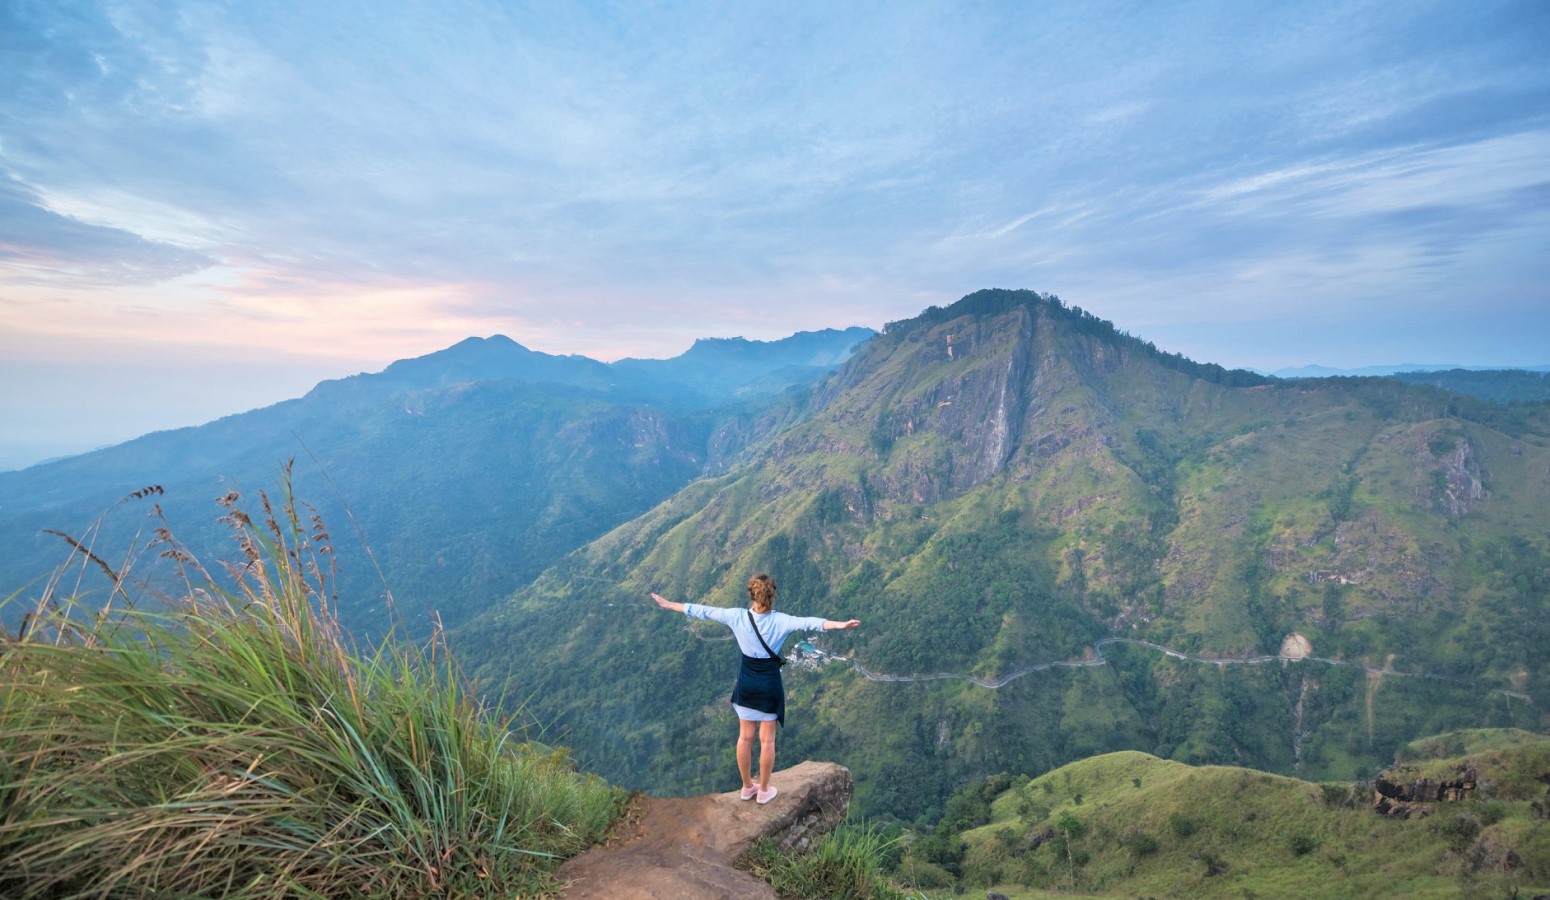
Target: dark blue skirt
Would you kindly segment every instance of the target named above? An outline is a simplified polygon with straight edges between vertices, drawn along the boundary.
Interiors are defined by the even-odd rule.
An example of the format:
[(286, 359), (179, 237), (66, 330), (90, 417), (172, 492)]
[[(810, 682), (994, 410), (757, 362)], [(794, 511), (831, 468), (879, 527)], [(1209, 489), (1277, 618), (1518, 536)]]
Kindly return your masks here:
[(778, 724), (784, 725), (785, 695), (779, 663), (773, 658), (758, 658), (742, 655), (738, 676), (731, 699), (733, 704), (762, 712), (776, 714)]

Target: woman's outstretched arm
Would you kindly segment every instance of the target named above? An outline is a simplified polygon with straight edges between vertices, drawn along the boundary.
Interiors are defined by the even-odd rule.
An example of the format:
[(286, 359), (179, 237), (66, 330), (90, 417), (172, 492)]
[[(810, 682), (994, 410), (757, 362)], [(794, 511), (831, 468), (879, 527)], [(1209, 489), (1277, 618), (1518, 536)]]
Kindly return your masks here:
[(825, 631), (832, 630), (842, 630), (856, 628), (861, 624), (859, 620), (855, 619), (844, 621), (825, 620), (823, 627)]
[(664, 609), (681, 613), (685, 611), (685, 604), (677, 602), (670, 601), (656, 593), (652, 593), (651, 597), (660, 607)]
[(651, 593), (651, 597), (661, 608), (681, 613), (685, 611), (685, 604), (676, 602), (670, 601), (655, 593)]

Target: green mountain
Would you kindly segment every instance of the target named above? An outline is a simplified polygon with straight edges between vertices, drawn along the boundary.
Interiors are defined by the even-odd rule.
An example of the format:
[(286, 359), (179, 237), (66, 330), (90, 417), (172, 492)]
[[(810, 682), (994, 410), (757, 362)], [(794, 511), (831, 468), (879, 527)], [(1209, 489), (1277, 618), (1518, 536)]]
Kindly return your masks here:
[(1172, 356), (1046, 294), (988, 290), (888, 327), (830, 376), (769, 410), (725, 473), (702, 478), (567, 557), (454, 636), (455, 648), (492, 694), (503, 693), (611, 781), (667, 793), (726, 789), (732, 731), (726, 702), (736, 658), (720, 626), (695, 626), (648, 603), (647, 593), (734, 606), (750, 573), (768, 570), (780, 584), (779, 607), (793, 613), (861, 618), (862, 628), (813, 638), (814, 657), (786, 670), (793, 712), (781, 744), (782, 757), (840, 759), (856, 773), (859, 805), (870, 814), (933, 822), (952, 787), (985, 772), (1039, 772), (1097, 753), (1129, 749), (1192, 764), (1238, 764), (1315, 779), (1372, 774), (1412, 738), (1468, 726), (1544, 727), (1550, 693), (1550, 408), (1505, 407), (1381, 378), (1282, 381)]
[[(251, 491), (273, 485), (286, 458), (296, 458), (293, 485), (331, 527), (340, 567), (339, 616), (359, 638), (376, 637), (400, 618), (409, 636), (427, 634), (435, 618), (454, 626), (519, 588), (564, 554), (643, 512), (706, 472), (718, 471), (742, 448), (762, 414), (784, 391), (834, 368), (871, 330), (800, 333), (779, 342), (737, 342), (737, 353), (704, 362), (692, 351), (641, 374), (580, 357), (560, 357), (529, 350), (505, 337), (473, 338), (424, 357), (396, 362), (383, 371), (322, 383), (306, 396), (197, 427), (150, 434), (122, 445), (0, 476), (0, 592), (38, 592), (70, 548), (46, 529), (61, 530), (115, 554), (113, 566), (124, 568), (127, 548), (144, 545), (163, 522), (147, 502), (101, 515), (116, 500), (151, 484), (163, 487), (158, 506), (179, 539), (204, 559), (225, 558), (231, 542), (210, 501), (231, 491)], [(151, 551), (129, 565), (134, 582), (154, 592), (170, 574)]]
[(1535, 896), (1550, 888), (1550, 830), (1545, 826), (1550, 770), (1550, 736), (1504, 729), (1453, 733), (1414, 743), (1400, 750), (1405, 762), (1384, 773), (1380, 788), (1402, 782), (1425, 790), (1429, 799), (1413, 803), (1405, 818), (1377, 813), (1371, 786), (1314, 783), (1233, 766), (1193, 767), (1129, 750), (1078, 761), (1036, 778), (996, 776), (967, 785), (950, 799), (947, 816), (934, 832), (910, 846), (899, 866), (900, 875), (922, 888), (991, 888), (1013, 899), (1075, 894), (1098, 897), (1472, 897)]

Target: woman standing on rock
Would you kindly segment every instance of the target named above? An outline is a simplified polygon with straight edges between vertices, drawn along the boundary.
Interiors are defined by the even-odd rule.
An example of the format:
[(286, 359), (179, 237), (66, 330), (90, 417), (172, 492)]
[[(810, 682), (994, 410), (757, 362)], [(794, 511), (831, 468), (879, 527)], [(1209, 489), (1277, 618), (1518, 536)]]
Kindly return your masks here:
[[(772, 611), (777, 587), (769, 575), (760, 572), (748, 581), (749, 608), (745, 610), (672, 602), (655, 593), (650, 596), (661, 608), (683, 613), (690, 618), (715, 620), (731, 628), (743, 655), (731, 701), (739, 720), (740, 731), (736, 746), (736, 757), (742, 781), (741, 800), (757, 799), (758, 804), (768, 803), (779, 792), (768, 783), (774, 767), (776, 726), (784, 722), (785, 694), (779, 667), (785, 664), (777, 651), (790, 634), (801, 631), (854, 629), (860, 620), (836, 621), (813, 617), (797, 617)], [(753, 744), (756, 730), (759, 738), (761, 775), (757, 782), (751, 777)]]

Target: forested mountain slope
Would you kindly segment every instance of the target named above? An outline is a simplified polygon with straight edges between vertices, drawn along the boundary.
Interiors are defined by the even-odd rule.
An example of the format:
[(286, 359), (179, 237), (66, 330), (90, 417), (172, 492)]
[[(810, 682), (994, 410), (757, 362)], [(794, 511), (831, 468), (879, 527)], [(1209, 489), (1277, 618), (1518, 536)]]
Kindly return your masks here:
[(1401, 372), (1388, 377), (1410, 384), (1423, 384), (1504, 404), (1517, 403), (1538, 403), (1550, 401), (1550, 371), (1513, 369), (1479, 371), (1459, 369), (1436, 371)]
[[(154, 482), (165, 490), (156, 500), (176, 536), (204, 560), (229, 558), (234, 549), (216, 518), (223, 512), (213, 501), (231, 490), (246, 494), (274, 488), (286, 459), (295, 458), (293, 488), (330, 528), (337, 553), (340, 617), (360, 639), (381, 635), (401, 615), (410, 637), (426, 634), (436, 614), (448, 625), (460, 622), (539, 573), (549, 562), (671, 494), (703, 469), (713, 424), (708, 416), (664, 411), (561, 385), (490, 381), (411, 393), (335, 415), (331, 406), (271, 429), (263, 421), (276, 413), (265, 409), (240, 421), (224, 420), (186, 434), (154, 435), (141, 441), (167, 445), (159, 454), (131, 443), (119, 454), (103, 451), (107, 466), (133, 452), (153, 458), (128, 470), (134, 480), (94, 489), (84, 484), (44, 507), (11, 505), (0, 525), (0, 570), (11, 589), (38, 590), (70, 548), (48, 528), (89, 540), (117, 566), (134, 555), (132, 583), (158, 582), (157, 549), (135, 554), (161, 524), (149, 501), (130, 502), (104, 518), (100, 534), (90, 524), (121, 495)], [(200, 454), (230, 434), (229, 450), (219, 457)]]
[(978, 772), (1041, 770), (1095, 753), (1132, 748), (1191, 763), (1229, 762), (1312, 777), (1346, 777), (1382, 766), (1406, 739), (1468, 725), (1540, 726), (1549, 703), (1550, 421), (1544, 406), (1504, 408), (1382, 378), (1284, 382), (1173, 357), (1045, 294), (989, 290), (886, 328), (841, 369), (768, 421), (789, 423), (751, 438), (742, 462), (722, 475), (702, 479), (560, 562), (504, 605), (453, 637), (464, 662), (612, 780), (667, 792), (724, 787), (731, 730), (726, 704), (736, 654), (717, 625), (695, 627), (646, 603), (647, 592), (732, 606), (751, 572), (770, 571), (787, 612), (861, 618), (861, 629), (815, 638), (821, 660), (787, 669), (794, 710), (781, 753), (843, 761), (857, 773), (858, 800), (868, 812), (928, 821), (952, 785)]

